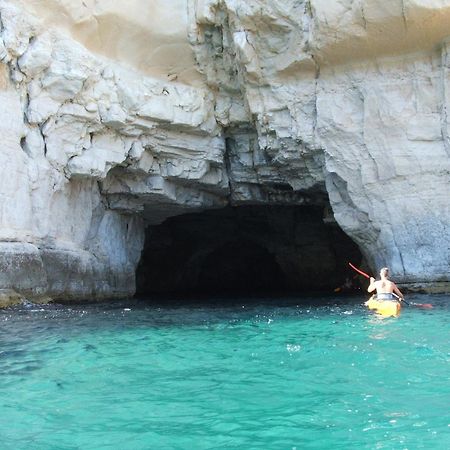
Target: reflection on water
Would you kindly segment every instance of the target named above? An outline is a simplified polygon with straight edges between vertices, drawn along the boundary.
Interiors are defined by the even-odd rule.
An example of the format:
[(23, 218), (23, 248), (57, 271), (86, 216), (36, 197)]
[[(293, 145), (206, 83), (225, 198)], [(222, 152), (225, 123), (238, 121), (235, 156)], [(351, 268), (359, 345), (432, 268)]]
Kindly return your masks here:
[(94, 305), (62, 306), (28, 306), (0, 311), (0, 440), (2, 449), (53, 449), (244, 448), (450, 448), (448, 407), (450, 403), (449, 380), (449, 298), (444, 296), (411, 296), (411, 301), (433, 303), (434, 309), (404, 308), (400, 318), (382, 319), (367, 310), (354, 298), (310, 298), (210, 299), (206, 301), (141, 301)]

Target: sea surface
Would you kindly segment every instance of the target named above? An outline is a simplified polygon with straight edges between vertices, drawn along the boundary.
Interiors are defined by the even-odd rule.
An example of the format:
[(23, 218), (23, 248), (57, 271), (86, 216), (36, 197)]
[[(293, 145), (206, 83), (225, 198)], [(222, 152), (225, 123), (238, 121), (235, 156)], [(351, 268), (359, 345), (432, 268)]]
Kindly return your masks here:
[(281, 297), (263, 298), (217, 298), (206, 300), (140, 301), (71, 306), (54, 305), (42, 306), (32, 304), (0, 311), (0, 450), (40, 449), (245, 449), (450, 449), (450, 296), (408, 296), (410, 302), (434, 304), (434, 308), (404, 307), (399, 318), (382, 319), (361, 305), (362, 299), (346, 297), (322, 298)]

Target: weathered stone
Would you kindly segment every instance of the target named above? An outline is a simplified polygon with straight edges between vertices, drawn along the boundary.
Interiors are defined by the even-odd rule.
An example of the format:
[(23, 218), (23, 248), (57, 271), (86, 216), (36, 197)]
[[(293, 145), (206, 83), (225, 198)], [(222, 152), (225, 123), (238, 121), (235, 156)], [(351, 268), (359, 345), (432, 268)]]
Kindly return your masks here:
[(10, 250), (0, 252), (1, 286), (38, 297), (47, 294), (60, 300), (128, 295), (134, 293), (134, 273), (142, 249), (145, 227), (179, 214), (236, 205), (265, 205), (318, 206), (332, 209), (335, 221), (358, 244), (372, 270), (388, 264), (398, 282), (445, 290), (449, 284), (450, 224), (449, 51), (450, 8), (442, 2), (423, 0), (387, 3), (380, 0), (245, 1), (223, 0), (153, 2), (150, 9), (143, 0), (127, 3), (103, 0), (93, 2), (0, 0), (0, 247)]
[(21, 295), (15, 291), (10, 289), (0, 289), (0, 308), (5, 308), (23, 303), (26, 299)]
[(47, 276), (41, 256), (37, 247), (33, 245), (24, 243), (12, 243), (2, 242), (0, 245), (0, 289), (12, 289), (25, 295), (39, 295), (45, 293), (48, 287), (47, 280)]

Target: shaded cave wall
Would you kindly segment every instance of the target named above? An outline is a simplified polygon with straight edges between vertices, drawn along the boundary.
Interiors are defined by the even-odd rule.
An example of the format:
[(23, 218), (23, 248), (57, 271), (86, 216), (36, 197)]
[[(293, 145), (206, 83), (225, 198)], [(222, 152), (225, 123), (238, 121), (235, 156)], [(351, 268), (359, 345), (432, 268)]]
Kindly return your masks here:
[(312, 206), (239, 206), (171, 217), (161, 224), (147, 228), (145, 246), (137, 272), (137, 294), (142, 295), (151, 293), (196, 292), (214, 293), (230, 291), (252, 292), (259, 291), (325, 291), (332, 292), (334, 288), (343, 284), (349, 273), (347, 261), (361, 262), (361, 255), (357, 246), (336, 224), (325, 224), (323, 220), (323, 208)]

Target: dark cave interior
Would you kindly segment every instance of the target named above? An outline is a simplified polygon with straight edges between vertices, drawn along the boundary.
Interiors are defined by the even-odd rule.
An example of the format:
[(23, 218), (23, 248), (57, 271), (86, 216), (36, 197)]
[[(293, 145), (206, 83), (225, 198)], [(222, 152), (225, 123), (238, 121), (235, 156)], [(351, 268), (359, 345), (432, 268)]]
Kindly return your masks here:
[(354, 275), (348, 268), (347, 261), (361, 262), (362, 257), (357, 245), (334, 223), (324, 223), (322, 206), (265, 206), (239, 206), (182, 215), (169, 218), (159, 225), (149, 226), (146, 231), (146, 241), (137, 273), (137, 295), (167, 294), (178, 293), (188, 294), (257, 293), (300, 293), (323, 292), (333, 293), (335, 288), (341, 286)]

